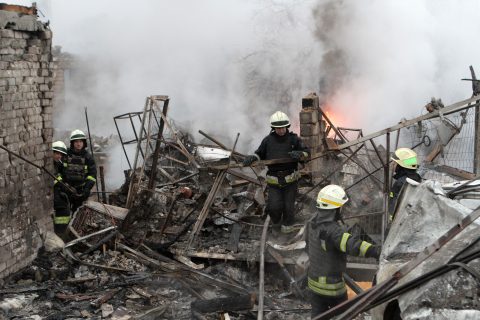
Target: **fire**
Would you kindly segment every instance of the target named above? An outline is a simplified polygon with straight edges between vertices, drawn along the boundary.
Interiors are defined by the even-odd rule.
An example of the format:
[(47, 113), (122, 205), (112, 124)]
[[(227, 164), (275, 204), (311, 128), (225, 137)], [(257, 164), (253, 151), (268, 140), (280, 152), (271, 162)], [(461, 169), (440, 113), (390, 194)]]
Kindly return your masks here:
[[(333, 111), (334, 108), (328, 105), (324, 105), (322, 109), (323, 109), (326, 116), (335, 127), (341, 127), (345, 122), (342, 116), (338, 113)], [(331, 139), (335, 136), (335, 132), (331, 129), (328, 135)], [(328, 122), (327, 125), (329, 125)]]
[(341, 117), (339, 114), (335, 113), (328, 107), (327, 106), (327, 110), (324, 111), (325, 114), (332, 123), (334, 125), (337, 127), (339, 126), (341, 127), (342, 125), (340, 124), (344, 121), (341, 121)]

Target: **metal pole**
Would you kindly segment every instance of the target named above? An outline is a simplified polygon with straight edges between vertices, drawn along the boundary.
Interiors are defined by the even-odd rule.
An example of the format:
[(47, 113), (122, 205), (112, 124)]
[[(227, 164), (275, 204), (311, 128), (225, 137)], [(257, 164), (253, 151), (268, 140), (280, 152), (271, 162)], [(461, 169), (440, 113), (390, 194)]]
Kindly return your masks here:
[(382, 230), (381, 234), (382, 246), (383, 244), (385, 239), (385, 235), (386, 229), (388, 223), (389, 209), (389, 180), (390, 182), (389, 175), (390, 152), (390, 132), (386, 132), (386, 157), (384, 169), (384, 203), (385, 213), (382, 220)]
[(106, 191), (105, 189), (104, 172), (104, 168), (103, 166), (99, 166), (99, 170), (100, 180), (101, 185), (102, 197), (103, 203), (107, 203)]
[[(88, 116), (87, 109), (87, 107), (85, 107), (85, 115), (87, 127), (87, 131), (89, 140), (90, 149), (93, 160), (94, 158), (94, 156), (93, 145), (90, 133)], [(98, 186), (98, 185), (95, 181), (95, 185), (97, 193), (97, 199), (99, 203), (100, 201), (100, 196), (98, 192), (99, 191)], [(94, 178), (97, 179), (97, 176)]]

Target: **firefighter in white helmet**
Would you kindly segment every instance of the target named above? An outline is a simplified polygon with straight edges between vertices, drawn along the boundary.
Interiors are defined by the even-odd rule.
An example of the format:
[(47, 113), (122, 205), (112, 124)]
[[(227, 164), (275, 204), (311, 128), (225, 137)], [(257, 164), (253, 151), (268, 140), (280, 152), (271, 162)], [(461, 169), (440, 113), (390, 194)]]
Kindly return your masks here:
[(402, 188), (405, 183), (407, 178), (411, 179), (417, 182), (421, 182), (421, 176), (417, 173), (418, 163), (417, 154), (411, 149), (402, 147), (395, 151), (391, 158), (396, 164), (394, 171), (393, 179), (395, 179), (390, 192), (389, 210), (390, 212), (390, 220), (393, 220), (393, 213), (395, 212), (395, 208), (398, 196)]
[(54, 230), (58, 236), (63, 238), (65, 234), (66, 228), (70, 219), (70, 205), (68, 196), (68, 192), (60, 182), (64, 179), (62, 178), (63, 168), (63, 162), (67, 155), (67, 147), (63, 141), (56, 141), (52, 143), (52, 153), (54, 165), (56, 179), (54, 182)]
[(70, 196), (71, 209), (73, 213), (90, 195), (91, 190), (95, 184), (96, 180), (96, 165), (93, 156), (86, 150), (87, 144), (86, 136), (83, 131), (77, 129), (77, 130), (72, 131), (70, 138), (70, 147), (67, 153), (67, 156), (64, 162), (63, 179), (71, 186), (76, 189), (77, 193), (78, 194)]
[(313, 218), (308, 222), (306, 235), (307, 247), (310, 262), (308, 273), (308, 286), (311, 292), (312, 318), (326, 311), (347, 299), (347, 292), (343, 275), (346, 271), (346, 255), (378, 258), (380, 254), (380, 248), (371, 244), (348, 232), (347, 228), (341, 221), (340, 208), (349, 200), (343, 188), (337, 185), (328, 185), (319, 191), (316, 202), (318, 210)]
[(294, 230), (294, 205), (297, 192), (297, 181), (300, 176), (298, 170), (298, 162), (306, 159), (309, 155), (308, 150), (303, 144), (300, 138), (294, 133), (289, 131), (290, 121), (287, 115), (280, 111), (276, 111), (270, 118), (270, 124), (271, 130), (270, 134), (263, 139), (259, 147), (253, 154), (246, 157), (243, 165), (248, 166), (258, 160), (267, 160), (287, 158), (293, 159), (294, 161), (287, 163), (268, 165), (266, 180), (268, 187), (268, 201), (266, 207), (266, 211), (271, 217), (275, 231), (281, 231), (286, 234)]

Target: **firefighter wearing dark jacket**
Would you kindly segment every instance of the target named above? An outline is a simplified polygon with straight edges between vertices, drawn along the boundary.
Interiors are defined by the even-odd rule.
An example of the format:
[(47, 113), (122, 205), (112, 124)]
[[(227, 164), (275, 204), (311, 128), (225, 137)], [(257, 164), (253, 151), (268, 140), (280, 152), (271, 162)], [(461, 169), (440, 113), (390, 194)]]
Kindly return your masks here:
[(90, 195), (91, 190), (95, 184), (96, 180), (96, 165), (94, 159), (90, 153), (86, 150), (87, 142), (85, 134), (80, 130), (75, 130), (71, 133), (70, 140), (70, 148), (67, 153), (67, 156), (64, 162), (64, 180), (71, 186), (76, 189), (77, 194), (70, 196), (71, 209), (74, 213), (76, 210)]
[(59, 182), (63, 180), (62, 176), (63, 174), (63, 162), (67, 155), (67, 148), (65, 144), (61, 141), (56, 141), (52, 143), (53, 159), (56, 179), (54, 182), (54, 230), (56, 234), (60, 237), (64, 237), (67, 226), (70, 220), (70, 204), (67, 193), (63, 185)]
[(390, 216), (390, 220), (393, 220), (393, 215), (395, 211), (395, 208), (398, 197), (405, 183), (407, 178), (411, 179), (417, 182), (421, 182), (421, 178), (417, 171), (418, 165), (417, 154), (412, 150), (408, 148), (398, 148), (392, 156), (391, 159), (397, 163), (394, 173), (393, 178), (395, 180), (391, 189), (390, 196), (389, 206)]
[(258, 160), (268, 160), (284, 158), (291, 158), (297, 161), (286, 163), (269, 165), (266, 177), (266, 181), (268, 186), (268, 201), (266, 207), (266, 211), (270, 216), (274, 226), (274, 230), (281, 230), (284, 234), (293, 231), (294, 217), (294, 206), (297, 189), (297, 181), (300, 176), (298, 170), (298, 162), (306, 159), (309, 155), (307, 149), (303, 144), (299, 137), (294, 133), (289, 131), (290, 123), (288, 116), (284, 112), (276, 111), (270, 118), (270, 124), (272, 129), (269, 135), (264, 138), (259, 147), (254, 154), (246, 157), (243, 164), (247, 166)]
[(328, 185), (319, 192), (317, 199), (318, 212), (308, 223), (307, 234), (307, 247), (310, 263), (308, 274), (308, 286), (311, 291), (312, 318), (326, 311), (347, 299), (347, 291), (343, 275), (346, 270), (347, 255), (378, 258), (380, 253), (379, 247), (373, 245), (347, 232), (347, 228), (340, 222), (340, 209), (348, 200), (345, 192), (339, 185)]

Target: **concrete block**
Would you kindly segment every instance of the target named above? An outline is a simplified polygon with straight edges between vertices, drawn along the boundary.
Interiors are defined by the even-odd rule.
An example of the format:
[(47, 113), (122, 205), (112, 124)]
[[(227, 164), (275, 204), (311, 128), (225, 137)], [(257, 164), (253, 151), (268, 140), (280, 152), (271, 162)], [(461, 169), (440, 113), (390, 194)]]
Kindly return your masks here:
[(0, 29), (0, 37), (3, 38), (14, 38), (14, 31), (9, 29)]
[(51, 39), (52, 37), (52, 31), (50, 30), (46, 30), (42, 32), (39, 32), (38, 34), (40, 39), (45, 40)]
[(7, 48), (0, 48), (0, 54), (3, 55), (14, 55), (16, 53), (14, 48), (9, 47), (5, 47)]
[(23, 33), (25, 32), (20, 31), (16, 31), (15, 29), (14, 34), (14, 38), (17, 39), (23, 39)]
[(20, 54), (23, 53), (23, 50), (26, 46), (27, 45), (26, 40), (22, 39), (13, 39), (10, 46), (14, 49), (21, 49)]
[(317, 123), (318, 121), (318, 109), (309, 108), (305, 108), (304, 110), (303, 108), (299, 115), (300, 120), (300, 124), (306, 124)]
[(27, 61), (29, 61), (34, 62), (39, 61), (39, 55), (27, 53), (25, 54), (23, 54), (22, 58)]
[(314, 124), (301, 124), (300, 127), (300, 134), (302, 137), (318, 135), (320, 132), (320, 126), (318, 122)]
[(27, 45), (30, 46), (43, 46), (43, 41), (37, 38), (33, 38), (35, 39), (31, 39), (27, 40)]
[(319, 106), (319, 99), (316, 93), (311, 93), (302, 99), (302, 108), (312, 108), (317, 109)]

